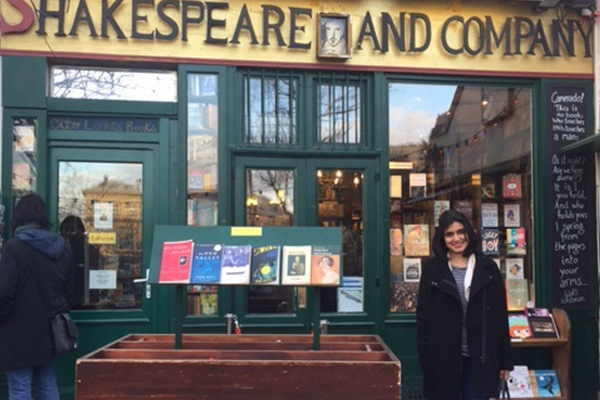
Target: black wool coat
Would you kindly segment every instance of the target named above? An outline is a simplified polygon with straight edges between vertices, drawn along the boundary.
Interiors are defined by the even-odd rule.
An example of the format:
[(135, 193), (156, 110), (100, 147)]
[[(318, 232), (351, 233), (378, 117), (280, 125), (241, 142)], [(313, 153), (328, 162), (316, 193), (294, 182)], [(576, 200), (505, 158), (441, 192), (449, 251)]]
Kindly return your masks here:
[[(417, 306), (417, 332), (418, 352), (424, 379), (423, 388), (425, 397), (429, 400), (457, 400), (461, 399), (462, 367), (461, 344), (462, 340), (462, 317), (463, 311), (456, 283), (446, 261), (436, 258), (427, 261), (423, 267)], [(511, 370), (513, 366), (510, 357), (510, 340), (508, 328), (505, 287), (500, 271), (492, 259), (480, 256), (476, 259), (466, 317), (468, 351), (471, 364), (475, 396), (483, 398), (498, 397), (500, 370)]]
[(53, 308), (58, 313), (70, 311), (66, 300), (72, 285), (73, 271), (71, 252), (68, 245), (58, 259), (52, 259), (19, 239), (12, 239), (5, 243), (0, 261), (0, 371), (46, 364), (54, 358), (54, 347), (52, 342), (48, 312), (30, 268), (35, 268), (39, 281), (48, 288), (48, 297)]

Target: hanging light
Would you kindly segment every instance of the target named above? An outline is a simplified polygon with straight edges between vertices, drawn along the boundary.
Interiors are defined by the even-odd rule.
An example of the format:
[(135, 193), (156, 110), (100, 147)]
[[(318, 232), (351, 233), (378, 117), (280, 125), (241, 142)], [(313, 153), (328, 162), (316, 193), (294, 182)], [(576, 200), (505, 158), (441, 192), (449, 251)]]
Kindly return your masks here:
[(360, 182), (360, 180), (358, 176), (355, 176), (353, 181), (355, 185), (358, 185)]
[(317, 173), (318, 178), (322, 178), (322, 171), (320, 170), (318, 170)]
[(339, 169), (337, 172), (336, 170), (336, 177), (340, 178), (341, 176), (342, 178), (342, 173)]

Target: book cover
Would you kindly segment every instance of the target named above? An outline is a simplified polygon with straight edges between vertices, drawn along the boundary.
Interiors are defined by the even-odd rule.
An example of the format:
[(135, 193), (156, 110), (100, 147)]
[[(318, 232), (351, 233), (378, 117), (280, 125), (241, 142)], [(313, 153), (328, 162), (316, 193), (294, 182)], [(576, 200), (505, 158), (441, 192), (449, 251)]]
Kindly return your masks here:
[(427, 174), (423, 173), (409, 173), (409, 179), (410, 197), (422, 197), (426, 196)]
[(219, 283), (221, 274), (221, 263), (223, 246), (220, 244), (195, 244), (194, 248), (192, 264), (192, 270), (190, 278), (190, 284), (212, 284)]
[(508, 316), (509, 329), (510, 337), (513, 338), (523, 339), (532, 337), (531, 329), (530, 329), (527, 317), (523, 314), (512, 314)]
[(534, 370), (533, 374), (535, 378), (537, 388), (538, 396), (546, 398), (551, 397), (557, 397), (561, 396), (561, 392), (559, 383), (557, 375), (555, 370)]
[(311, 246), (283, 246), (282, 255), (282, 285), (309, 285), (311, 281), (311, 270), (310, 266), (311, 256)]
[(510, 373), (509, 378), (507, 382), (509, 391), (511, 398), (530, 398), (534, 397), (532, 386), (529, 373), (527, 366), (523, 366), (515, 365), (513, 370)]
[(454, 202), (454, 208), (455, 210), (464, 214), (471, 224), (473, 223), (473, 204), (471, 200), (459, 200)]
[(404, 225), (405, 256), (422, 256), (426, 257), (430, 254), (429, 231), (429, 225)]
[(326, 246), (313, 246), (312, 250), (311, 265), (311, 285), (319, 285), (338, 286), (340, 283), (340, 263), (341, 245), (328, 245)]
[(506, 279), (524, 279), (524, 260), (521, 258), (506, 258)]
[(503, 176), (503, 197), (506, 198), (518, 199), (522, 197), (522, 192), (521, 175), (515, 174), (508, 174)]
[(403, 236), (402, 229), (396, 228), (392, 228), (394, 229), (390, 229), (390, 256), (402, 256), (403, 240)]
[(421, 258), (403, 258), (403, 272), (404, 282), (419, 282), (421, 277)]
[(482, 229), (482, 250), (484, 255), (499, 255), (499, 229)]
[(526, 255), (526, 243), (525, 228), (510, 228), (506, 230), (506, 237), (507, 255)]
[(279, 272), (280, 268), (280, 257), (281, 247), (276, 245), (266, 246), (254, 247), (252, 250), (251, 275), (251, 284), (262, 285), (275, 285), (279, 284), (280, 276)]
[(523, 310), (526, 306), (529, 299), (528, 282), (526, 279), (508, 279), (504, 282), (506, 282), (507, 297), (508, 309), (510, 311), (519, 311)]
[(189, 283), (190, 277), (190, 271), (193, 247), (193, 240), (186, 240), (184, 241), (164, 242), (162, 252), (159, 274), (158, 282), (162, 284), (167, 283), (175, 284), (178, 283)]
[(484, 181), (482, 184), (481, 189), (482, 199), (494, 199), (496, 196), (496, 187), (495, 182), (491, 181)]
[(401, 198), (402, 196), (402, 176), (400, 175), (391, 175), (390, 178), (390, 198)]
[(337, 312), (342, 313), (359, 313), (364, 312), (364, 292), (363, 277), (342, 277), (342, 285), (337, 288)]
[(520, 227), (520, 205), (516, 204), (505, 204), (503, 208), (504, 213), (504, 227)]
[(482, 227), (498, 227), (498, 203), (481, 203), (481, 215)]
[(251, 245), (225, 245), (223, 249), (221, 268), (221, 284), (249, 284), (250, 280)]
[(525, 312), (534, 338), (558, 338), (559, 336), (553, 317), (549, 310), (545, 308), (526, 308)]
[(450, 202), (447, 200), (436, 200), (434, 203), (434, 223), (436, 227), (439, 225), (439, 219), (442, 213), (445, 211), (450, 209)]

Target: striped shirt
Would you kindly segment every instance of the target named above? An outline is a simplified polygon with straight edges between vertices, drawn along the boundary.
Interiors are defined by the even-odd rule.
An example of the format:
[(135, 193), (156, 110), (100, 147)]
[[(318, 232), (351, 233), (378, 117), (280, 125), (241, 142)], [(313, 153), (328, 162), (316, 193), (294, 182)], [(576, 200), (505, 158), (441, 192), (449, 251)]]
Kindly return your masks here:
[(463, 356), (468, 357), (467, 333), (466, 320), (467, 306), (468, 302), (465, 296), (465, 290), (464, 281), (467, 269), (468, 268), (460, 268), (452, 266), (451, 269), (455, 281), (457, 286), (461, 301), (463, 310), (462, 327), (462, 337), (461, 352)]

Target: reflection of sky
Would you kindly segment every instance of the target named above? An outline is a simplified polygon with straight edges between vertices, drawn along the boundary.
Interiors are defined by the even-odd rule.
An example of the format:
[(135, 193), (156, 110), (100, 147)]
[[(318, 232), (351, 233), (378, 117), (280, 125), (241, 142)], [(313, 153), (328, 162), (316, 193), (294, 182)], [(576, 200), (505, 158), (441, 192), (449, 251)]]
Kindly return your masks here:
[(390, 145), (416, 144), (424, 140), (427, 141), (436, 122), (438, 116), (448, 111), (458, 86), (446, 85), (431, 85), (415, 84), (395, 83), (389, 85), (389, 113)]
[[(276, 203), (280, 200), (275, 189), (282, 190), (285, 203), (285, 209), (289, 212), (293, 214), (294, 208), (294, 200), (293, 196), (294, 182), (294, 171), (260, 170), (253, 170), (251, 173), (251, 186), (248, 188), (249, 194), (256, 196), (258, 195), (263, 196)], [(269, 182), (273, 182), (272, 186)]]

